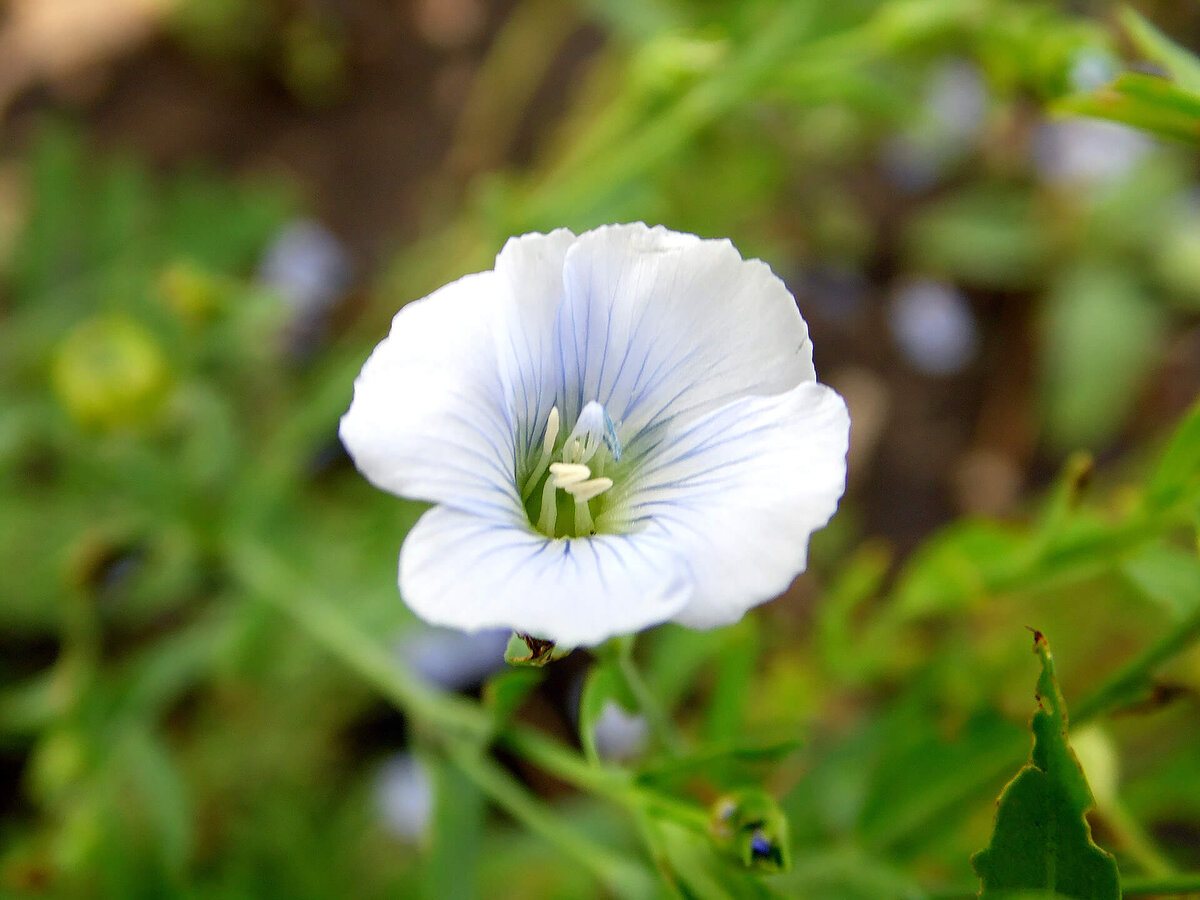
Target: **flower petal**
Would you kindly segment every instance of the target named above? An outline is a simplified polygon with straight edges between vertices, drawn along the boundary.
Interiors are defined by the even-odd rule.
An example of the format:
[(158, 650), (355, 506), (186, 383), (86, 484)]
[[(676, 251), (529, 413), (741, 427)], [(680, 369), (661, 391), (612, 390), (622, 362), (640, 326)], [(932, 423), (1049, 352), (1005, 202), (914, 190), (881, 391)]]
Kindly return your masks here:
[(497, 256), (495, 266), (497, 282), (503, 286), (503, 328), (497, 330), (495, 338), (507, 389), (511, 397), (517, 426), (516, 442), (518, 463), (525, 462), (543, 434), (549, 412), (557, 401), (561, 383), (560, 358), (555, 340), (555, 321), (564, 300), (563, 266), (565, 257), (576, 236), (565, 227), (546, 234), (532, 233), (509, 239)]
[(668, 620), (686, 606), (692, 588), (673, 548), (660, 537), (649, 534), (619, 536), (608, 535), (576, 540), (551, 540), (529, 531), (444, 507), (427, 510), (406, 538), (401, 551), (399, 578), (401, 595), (417, 615), (428, 622), (470, 631), (502, 626), (569, 646), (594, 645), (614, 635), (630, 633)]
[(565, 373), (561, 401), (564, 420), (571, 422), (589, 400), (598, 400), (634, 441), (646, 425), (678, 417), (686, 421), (747, 395), (775, 395), (815, 378), (806, 325), (784, 283), (760, 260), (744, 260), (728, 240), (709, 240), (640, 224), (603, 227), (581, 235), (565, 255), (566, 300), (558, 316), (559, 353)]
[(498, 283), (493, 271), (463, 277), (424, 298), (407, 304), (395, 315), (389, 336), (375, 348), (355, 382), (353, 400), (340, 425), (340, 437), (361, 472), (376, 486), (406, 497), (442, 503), (502, 517), (524, 518), (516, 488), (511, 404), (506, 395), (494, 335), (502, 309), (497, 301)]
[(830, 519), (845, 488), (849, 417), (841, 396), (824, 385), (807, 382), (780, 396), (744, 398), (662, 435), (662, 442), (651, 451), (629, 500), (629, 515), (648, 531), (660, 531), (689, 564), (695, 584), (694, 596), (674, 620), (692, 627), (711, 627), (735, 621), (753, 606), (779, 595), (806, 566), (808, 538)]

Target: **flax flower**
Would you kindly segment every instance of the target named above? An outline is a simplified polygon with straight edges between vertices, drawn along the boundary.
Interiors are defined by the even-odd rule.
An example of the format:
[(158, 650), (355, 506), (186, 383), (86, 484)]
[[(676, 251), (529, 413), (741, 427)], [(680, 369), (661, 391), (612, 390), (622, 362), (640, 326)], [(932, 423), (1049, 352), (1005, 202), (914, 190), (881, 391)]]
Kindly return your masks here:
[(411, 609), (430, 623), (470, 630), (501, 626), (566, 645), (590, 645), (670, 620), (702, 629), (736, 621), (751, 607), (776, 596), (806, 567), (808, 538), (832, 516), (844, 488), (849, 418), (841, 397), (816, 381), (806, 324), (785, 286), (761, 260), (744, 260), (728, 240), (709, 240), (639, 224), (601, 227), (578, 236), (564, 229), (508, 240), (491, 271), (468, 275), (401, 309), (355, 382), (353, 402), (341, 422), (340, 436), (361, 472), (381, 489), (434, 504), (408, 534), (400, 553), (399, 590)]

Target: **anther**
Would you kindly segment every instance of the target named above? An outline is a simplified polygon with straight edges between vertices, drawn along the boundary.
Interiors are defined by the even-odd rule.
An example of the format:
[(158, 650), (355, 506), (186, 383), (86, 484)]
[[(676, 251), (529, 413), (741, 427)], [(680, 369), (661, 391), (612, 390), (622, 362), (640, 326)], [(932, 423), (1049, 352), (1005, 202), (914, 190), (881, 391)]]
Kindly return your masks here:
[(604, 476), (575, 483), (565, 484), (560, 483), (562, 489), (572, 495), (577, 503), (586, 503), (613, 487), (613, 480)]
[(570, 463), (552, 463), (549, 467), (552, 481), (559, 487), (566, 489), (570, 486), (586, 482), (591, 478), (591, 470), (587, 465)]

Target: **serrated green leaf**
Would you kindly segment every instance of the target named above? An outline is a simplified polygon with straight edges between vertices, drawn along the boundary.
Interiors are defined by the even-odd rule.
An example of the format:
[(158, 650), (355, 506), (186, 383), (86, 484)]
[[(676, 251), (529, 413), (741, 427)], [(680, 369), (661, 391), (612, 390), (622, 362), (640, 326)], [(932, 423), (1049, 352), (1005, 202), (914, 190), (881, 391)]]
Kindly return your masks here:
[(994, 833), (988, 847), (972, 856), (972, 864), (981, 880), (980, 900), (1005, 900), (1034, 891), (1048, 891), (1079, 900), (1118, 900), (1122, 896), (1115, 858), (1094, 844), (1085, 814), (1095, 803), (1085, 777), (1067, 739), (1067, 709), (1056, 678), (1054, 664), (1045, 638), (1035, 631), (1035, 650), (1043, 665), (1037, 688), (1038, 708), (1031, 721), (1034, 743), (1030, 761), (1005, 788), (999, 799)]

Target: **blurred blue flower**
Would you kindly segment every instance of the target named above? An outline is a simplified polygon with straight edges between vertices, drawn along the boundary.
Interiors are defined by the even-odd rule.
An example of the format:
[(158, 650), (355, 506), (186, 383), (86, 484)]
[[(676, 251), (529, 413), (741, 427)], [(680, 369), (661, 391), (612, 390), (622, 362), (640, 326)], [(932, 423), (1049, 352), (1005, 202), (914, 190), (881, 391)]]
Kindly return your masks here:
[(709, 628), (739, 619), (747, 609), (780, 593), (806, 565), (808, 537), (830, 519), (844, 488), (849, 418), (841, 397), (816, 381), (807, 329), (787, 288), (761, 260), (743, 260), (732, 244), (638, 224), (603, 227), (578, 236), (564, 229), (509, 240), (490, 271), (467, 276), (402, 309), (356, 380), (353, 402), (341, 423), (341, 437), (362, 473), (383, 490), (434, 503), (405, 539), (400, 561), (400, 592), (418, 615), (430, 622), (470, 630), (503, 626), (566, 645), (589, 645), (669, 620)]
[(258, 275), (261, 281), (280, 296), (290, 312), (288, 341), (290, 352), (296, 357), (305, 357), (319, 346), (323, 339), (327, 314), (341, 299), (349, 288), (352, 280), (352, 267), (348, 253), (336, 236), (320, 223), (309, 220), (298, 220), (287, 225), (268, 246), (260, 263)]
[(1042, 123), (1035, 134), (1033, 153), (1035, 167), (1043, 179), (1054, 184), (1082, 187), (1117, 180), (1124, 176), (1154, 148), (1154, 141), (1141, 131), (1118, 123), (1092, 119), (1070, 119)]
[(447, 690), (461, 690), (479, 683), (490, 674), (506, 666), (504, 655), (511, 633), (510, 629), (491, 629), (470, 633), (452, 629), (421, 627), (403, 636), (398, 649), (400, 660), (425, 682)]
[(609, 700), (605, 704), (594, 726), (596, 750), (601, 758), (614, 762), (627, 762), (639, 756), (646, 747), (649, 734), (648, 723), (643, 716), (627, 712), (616, 702)]
[(974, 359), (978, 349), (978, 332), (974, 315), (964, 295), (955, 287), (937, 281), (921, 280), (905, 286), (892, 297), (888, 310), (888, 321), (894, 340), (906, 360), (919, 371), (933, 375), (948, 375), (960, 371)]
[(432, 819), (434, 800), (434, 787), (428, 772), (418, 759), (407, 753), (397, 753), (388, 759), (381, 767), (376, 777), (375, 797), (380, 816), (385, 826), (393, 835), (407, 843), (417, 843), (427, 834)]

